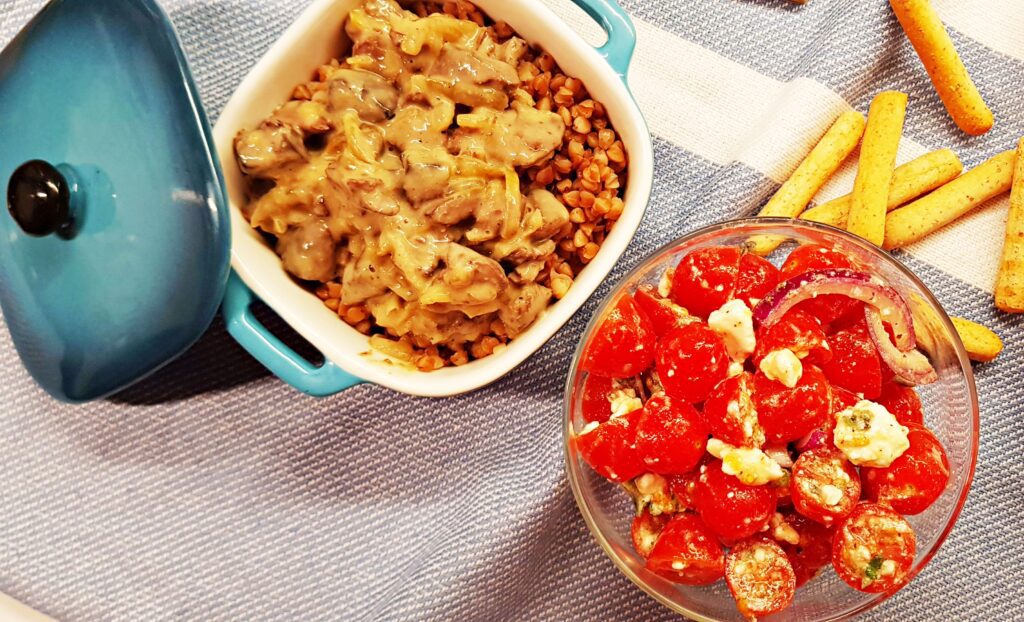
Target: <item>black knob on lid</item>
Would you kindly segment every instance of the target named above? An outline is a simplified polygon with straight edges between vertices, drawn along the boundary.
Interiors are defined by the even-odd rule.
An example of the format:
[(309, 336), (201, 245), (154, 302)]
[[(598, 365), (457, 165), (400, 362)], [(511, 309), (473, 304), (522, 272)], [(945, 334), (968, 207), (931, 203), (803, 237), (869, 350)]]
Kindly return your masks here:
[(72, 218), (71, 209), (71, 193), (66, 179), (56, 167), (44, 161), (32, 160), (20, 166), (12, 175), (7, 189), (7, 206), (11, 215), (25, 233), (34, 236), (44, 236), (65, 230), (70, 226)]

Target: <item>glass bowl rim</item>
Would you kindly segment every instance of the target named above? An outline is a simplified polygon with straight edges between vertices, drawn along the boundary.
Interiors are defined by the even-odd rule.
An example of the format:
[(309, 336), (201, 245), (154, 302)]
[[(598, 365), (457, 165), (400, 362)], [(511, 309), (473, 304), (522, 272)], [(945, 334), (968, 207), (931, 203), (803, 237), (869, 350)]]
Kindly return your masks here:
[[(954, 508), (937, 539), (908, 577), (905, 587), (928, 565), (946, 540), (960, 517), (973, 483), (978, 458), (980, 417), (978, 398), (972, 367), (965, 348), (948, 314), (927, 285), (903, 263), (884, 250), (844, 230), (829, 225), (791, 218), (748, 217), (717, 222), (684, 234), (647, 255), (615, 283), (599, 304), (586, 326), (575, 349), (566, 382), (563, 404), (563, 446), (566, 472), (576, 504), (590, 533), (617, 569), (644, 592), (664, 606), (697, 622), (721, 622), (671, 600), (655, 590), (617, 556), (605, 535), (598, 526), (584, 496), (578, 470), (574, 465), (571, 445), (574, 432), (572, 422), (572, 406), (573, 390), (584, 345), (611, 302), (634, 277), (652, 268), (654, 263), (670, 253), (675, 248), (699, 238), (734, 230), (749, 230), (754, 235), (761, 229), (776, 227), (802, 229), (837, 237), (896, 269), (922, 292), (927, 303), (937, 314), (941, 324), (953, 338), (952, 345), (968, 388), (972, 429), (970, 459), (967, 465), (967, 476)], [(892, 591), (879, 594), (852, 609), (829, 617), (820, 618), (817, 622), (837, 622), (850, 619), (875, 607), (897, 592)]]

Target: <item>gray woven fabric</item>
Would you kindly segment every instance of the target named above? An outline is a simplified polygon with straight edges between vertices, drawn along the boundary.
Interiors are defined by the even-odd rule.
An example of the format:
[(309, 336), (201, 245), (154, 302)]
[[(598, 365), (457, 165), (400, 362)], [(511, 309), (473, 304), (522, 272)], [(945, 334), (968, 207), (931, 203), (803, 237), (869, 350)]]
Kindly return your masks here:
[[(365, 385), (323, 401), (301, 396), (270, 376), (235, 345), (217, 322), (195, 349), (154, 377), (114, 399), (79, 407), (61, 406), (48, 399), (27, 377), (5, 332), (0, 335), (0, 473), (0, 590), (63, 620), (666, 620), (674, 618), (619, 575), (587, 534), (563, 477), (560, 398), (572, 350), (596, 298), (543, 349), (507, 378), (476, 394), (440, 401), (415, 399)], [(930, 144), (954, 146), (969, 165), (1024, 135), (1024, 65), (956, 34), (1001, 123), (984, 139), (967, 141), (952, 128), (881, 0), (816, 0), (799, 10), (780, 0), (632, 0), (624, 5), (648, 22), (781, 81), (805, 75), (833, 88), (860, 108), (881, 87), (903, 87), (916, 100), (906, 133)], [(953, 312), (984, 321), (1002, 333), (1009, 347), (999, 362), (978, 369), (982, 408), (982, 451), (975, 484), (961, 521), (938, 557), (912, 585), (864, 620), (1018, 620), (1024, 541), (1015, 531), (1024, 520), (1024, 478), (1015, 423), (1020, 414), (1022, 321), (993, 312), (990, 295), (911, 257), (906, 258)], [(750, 212), (775, 186), (744, 164), (715, 165), (657, 137), (657, 173), (652, 203), (636, 240), (605, 287), (656, 247), (701, 224)], [(304, 0), (164, 0), (188, 51), (207, 108), (214, 117), (247, 70), (305, 5)], [(42, 3), (35, 0), (0, 0), (0, 43), (5, 43)]]

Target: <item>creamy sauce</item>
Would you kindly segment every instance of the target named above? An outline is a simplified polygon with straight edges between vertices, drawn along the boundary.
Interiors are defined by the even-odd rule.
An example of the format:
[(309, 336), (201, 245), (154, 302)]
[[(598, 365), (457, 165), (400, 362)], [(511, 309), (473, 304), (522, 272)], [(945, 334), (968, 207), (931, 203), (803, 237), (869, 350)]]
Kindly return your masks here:
[(253, 227), (275, 236), (284, 268), (298, 279), (325, 282), (341, 278), (343, 305), (365, 304), (379, 325), (395, 336), (412, 334), (433, 344), (457, 345), (487, 335), (493, 322), (500, 320), (511, 338), (525, 330), (550, 303), (552, 291), (533, 281), (567, 229), (569, 214), (562, 202), (545, 190), (520, 191), (521, 169), (547, 160), (561, 146), (566, 129), (560, 116), (517, 99), (517, 64), (527, 50), (526, 42), (514, 37), (499, 44), (485, 28), (439, 13), (421, 19), (389, 0), (369, 0), (351, 12), (344, 27), (353, 44), (351, 57), (321, 69), (319, 80), (297, 87), (294, 98), (279, 108), (255, 130), (240, 132), (235, 145), (242, 172), (271, 188), (248, 203), (245, 212)]

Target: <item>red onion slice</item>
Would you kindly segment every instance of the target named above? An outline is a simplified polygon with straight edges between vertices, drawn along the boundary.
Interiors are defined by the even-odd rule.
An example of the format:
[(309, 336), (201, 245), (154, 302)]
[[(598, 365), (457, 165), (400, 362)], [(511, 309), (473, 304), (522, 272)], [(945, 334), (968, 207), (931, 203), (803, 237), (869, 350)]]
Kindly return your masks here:
[(825, 430), (819, 428), (812, 431), (796, 442), (795, 449), (799, 452), (803, 452), (828, 446), (831, 440)]
[(772, 446), (764, 447), (762, 451), (772, 460), (777, 463), (780, 467), (789, 469), (793, 467), (793, 461), (785, 444)]
[(892, 370), (898, 380), (913, 385), (929, 384), (938, 380), (937, 373), (926, 356), (916, 349), (905, 352), (899, 350), (892, 342), (886, 330), (881, 316), (877, 310), (872, 307), (866, 307), (865, 313), (871, 338), (882, 359)]
[(875, 282), (869, 274), (847, 269), (827, 269), (808, 272), (785, 281), (764, 297), (753, 311), (754, 320), (761, 325), (771, 325), (777, 322), (795, 305), (821, 295), (838, 294), (858, 300), (877, 310), (883, 320), (891, 325), (895, 333), (896, 345), (901, 352), (913, 351), (916, 346), (912, 315), (907, 304), (895, 289)]

